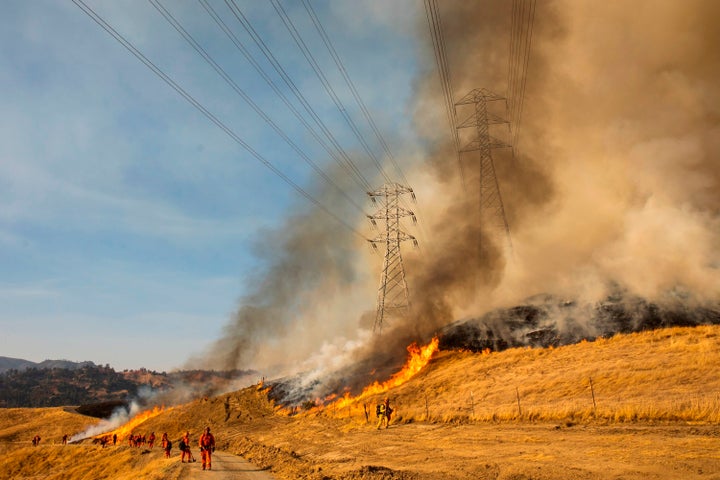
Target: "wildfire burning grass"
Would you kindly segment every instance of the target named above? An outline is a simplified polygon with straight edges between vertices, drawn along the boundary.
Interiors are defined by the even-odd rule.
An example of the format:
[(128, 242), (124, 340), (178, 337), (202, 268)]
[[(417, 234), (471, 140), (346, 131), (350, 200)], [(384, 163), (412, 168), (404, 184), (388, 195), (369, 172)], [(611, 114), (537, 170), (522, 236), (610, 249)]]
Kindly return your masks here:
[(427, 345), (420, 347), (415, 342), (407, 347), (408, 353), (408, 358), (402, 369), (396, 373), (388, 380), (381, 383), (376, 381), (370, 385), (364, 388), (360, 395), (353, 397), (350, 396), (349, 392), (342, 398), (333, 403), (332, 407), (337, 409), (344, 408), (357, 403), (371, 396), (382, 394), (407, 382), (420, 372), (430, 361), (433, 355), (438, 351), (439, 341), (438, 337), (434, 337)]
[(151, 409), (139, 413), (126, 423), (116, 429), (101, 435), (111, 435), (116, 434), (118, 437), (118, 441), (124, 440), (129, 435), (134, 432), (135, 429), (146, 421), (162, 413), (167, 410), (171, 410), (172, 408), (165, 409), (165, 406), (156, 406)]
[[(701, 326), (689, 328), (673, 328), (623, 335), (556, 348), (519, 348), (498, 352), (475, 353), (454, 351), (440, 352), (431, 363), (412, 380), (393, 389), (389, 394), (395, 405), (396, 423), (422, 421), (455, 423), (494, 421), (570, 421), (574, 422), (683, 421), (720, 423), (720, 378), (717, 374), (717, 366), (720, 362), (720, 326)], [(353, 411), (352, 406), (347, 409), (326, 410), (324, 414), (364, 422), (364, 412)]]
[[(364, 408), (388, 394), (395, 410), (394, 424), (419, 422), (444, 423), (448, 442), (454, 441), (453, 423), (485, 423), (489, 429), (496, 422), (564, 422), (581, 423), (668, 422), (720, 423), (720, 377), (716, 374), (720, 358), (720, 325), (689, 328), (672, 328), (613, 337), (556, 348), (540, 349), (520, 348), (497, 352), (436, 351), (435, 341), (424, 347), (413, 347), (406, 367), (386, 382), (371, 385), (357, 397), (342, 399), (313, 415), (280, 416), (264, 391), (252, 388), (175, 407), (172, 411), (150, 411), (142, 423), (139, 416), (133, 426), (139, 433), (167, 431), (174, 444), (184, 430), (190, 430), (193, 443), (205, 425), (211, 425), (223, 449), (243, 454), (260, 465), (271, 465), (279, 478), (298, 478), (297, 472), (282, 474), (282, 462), (289, 466), (298, 460), (288, 453), (284, 461), (276, 449), (260, 448), (262, 443), (287, 445), (289, 450), (301, 447), (295, 444), (332, 426), (347, 435), (362, 437), (373, 430), (375, 418), (366, 418)], [(62, 434), (80, 431), (97, 420), (58, 409), (0, 409), (0, 447), (4, 468), (0, 470), (0, 478), (177, 478), (180, 466), (177, 457), (165, 461), (157, 447), (149, 454), (123, 445), (104, 449), (90, 444), (59, 446)], [(28, 443), (35, 433), (44, 437), (40, 447), (32, 448)], [(347, 468), (347, 464), (325, 464), (322, 472), (331, 475), (331, 468)], [(348, 459), (358, 452), (347, 451)]]

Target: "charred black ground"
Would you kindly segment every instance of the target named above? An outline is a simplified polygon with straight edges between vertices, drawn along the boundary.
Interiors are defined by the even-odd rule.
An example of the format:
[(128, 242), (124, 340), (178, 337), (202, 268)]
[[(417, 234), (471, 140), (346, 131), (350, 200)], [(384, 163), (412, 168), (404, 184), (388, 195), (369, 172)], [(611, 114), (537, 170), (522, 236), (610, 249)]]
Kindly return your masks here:
[[(720, 325), (720, 304), (711, 307), (689, 306), (679, 302), (669, 305), (662, 305), (637, 297), (612, 296), (595, 304), (586, 304), (549, 295), (538, 295), (517, 306), (492, 311), (480, 317), (457, 321), (443, 328), (439, 335), (441, 350), (500, 351), (511, 348), (527, 346), (540, 348), (560, 346), (615, 335), (677, 326)], [(287, 406), (310, 406), (329, 397), (349, 392), (353, 395), (359, 394), (363, 388), (375, 381), (384, 381), (401, 368), (405, 357), (397, 354), (378, 355), (376, 351), (373, 355), (337, 371), (329, 373), (327, 377), (308, 380), (308, 373), (303, 373), (283, 378), (268, 384), (271, 388), (269, 396), (277, 403)]]
[(500, 351), (509, 348), (525, 346), (540, 347), (568, 345), (583, 340), (593, 340), (600, 337), (608, 337), (618, 333), (629, 333), (675, 326), (693, 326), (707, 324), (720, 324), (720, 307), (691, 307), (679, 303), (668, 306), (659, 305), (638, 297), (626, 298), (610, 297), (605, 301), (589, 305), (550, 296), (539, 296), (531, 299), (525, 304), (506, 309), (495, 310), (477, 318), (455, 322), (443, 329), (440, 339), (440, 348), (447, 350), (455, 349)]

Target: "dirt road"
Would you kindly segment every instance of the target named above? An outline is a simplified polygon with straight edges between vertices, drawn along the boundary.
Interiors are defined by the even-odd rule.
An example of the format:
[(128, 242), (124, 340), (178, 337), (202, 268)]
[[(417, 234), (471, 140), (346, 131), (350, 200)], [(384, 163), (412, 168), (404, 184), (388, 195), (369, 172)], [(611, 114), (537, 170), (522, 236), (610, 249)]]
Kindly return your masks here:
[(182, 480), (207, 480), (211, 478), (213, 480), (276, 480), (269, 473), (249, 463), (241, 457), (226, 452), (216, 451), (213, 455), (212, 471), (203, 471), (199, 457), (197, 462), (184, 464), (179, 478)]
[[(570, 426), (562, 424), (470, 424), (466, 425), (420, 424), (391, 425), (389, 429), (378, 431), (372, 426), (347, 429), (343, 425), (317, 419), (307, 419), (288, 424), (281, 428), (256, 432), (240, 451), (251, 461), (269, 466), (277, 477), (287, 479), (305, 478), (319, 480), (327, 476), (344, 480), (391, 479), (434, 480), (440, 478), (448, 480), (507, 480), (511, 479), (572, 480), (619, 479), (630, 480), (720, 480), (720, 427), (713, 425), (586, 425)], [(249, 446), (250, 442), (267, 446), (257, 456)]]

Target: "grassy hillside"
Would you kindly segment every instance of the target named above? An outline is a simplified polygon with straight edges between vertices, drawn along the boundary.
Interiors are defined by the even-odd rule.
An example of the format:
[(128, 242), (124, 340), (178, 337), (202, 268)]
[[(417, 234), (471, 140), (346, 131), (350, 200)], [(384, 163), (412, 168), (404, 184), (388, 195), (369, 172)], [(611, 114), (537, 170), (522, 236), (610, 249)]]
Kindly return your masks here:
[(9, 408), (0, 408), (0, 445), (11, 443), (18, 443), (28, 445), (36, 434), (41, 436), (41, 444), (60, 444), (64, 434), (71, 435), (82, 431), (100, 420), (78, 414), (69, 408), (59, 407), (50, 408)]
[[(388, 392), (396, 411), (393, 428), (382, 434), (396, 445), (391, 456), (374, 427), (374, 405), (384, 394), (359, 399), (342, 409), (332, 405), (291, 416), (267, 399), (266, 390), (251, 388), (215, 397), (205, 398), (167, 410), (136, 427), (133, 433), (167, 432), (176, 445), (183, 431), (190, 430), (194, 446), (203, 427), (212, 426), (220, 448), (245, 456), (258, 466), (270, 468), (277, 478), (342, 479), (438, 478), (436, 472), (447, 472), (443, 478), (478, 478), (480, 467), (506, 473), (492, 478), (509, 478), (532, 467), (542, 469), (547, 479), (564, 478), (566, 468), (588, 469), (587, 455), (594, 455), (613, 476), (599, 476), (590, 469), (578, 478), (643, 478), (643, 469), (658, 469), (662, 478), (662, 468), (685, 468), (688, 473), (720, 467), (716, 454), (720, 432), (720, 379), (716, 373), (720, 358), (720, 325), (689, 328), (676, 328), (626, 335), (552, 349), (514, 349), (496, 353), (440, 352), (426, 368), (408, 382)], [(45, 442), (35, 450), (27, 445), (35, 433), (57, 444), (63, 433), (76, 433), (97, 420), (56, 409), (0, 409), (0, 453), (11, 468), (0, 471), (0, 478), (178, 478), (178, 459), (164, 460), (157, 447), (149, 454), (125, 445), (103, 449), (88, 442), (63, 447)], [(633, 441), (667, 446), (665, 453), (655, 455), (653, 450), (632, 450)], [(506, 463), (492, 464), (495, 455), (506, 455)], [(673, 451), (683, 448), (683, 460), (673, 458)], [(636, 453), (628, 457), (619, 446), (625, 445)], [(585, 425), (592, 428), (577, 430), (572, 425)], [(485, 442), (482, 452), (477, 449), (478, 442)], [(534, 452), (518, 457), (517, 451)], [(496, 441), (501, 430), (504, 442)], [(689, 422), (693, 432), (683, 430)]]
[(720, 378), (717, 374), (717, 367), (720, 363), (720, 326), (702, 326), (689, 328), (673, 328), (623, 335), (556, 348), (539, 349), (521, 348), (494, 353), (443, 352), (422, 372), (411, 381), (391, 392), (398, 406), (398, 420), (409, 421), (523, 420), (614, 421), (681, 421), (720, 422)]

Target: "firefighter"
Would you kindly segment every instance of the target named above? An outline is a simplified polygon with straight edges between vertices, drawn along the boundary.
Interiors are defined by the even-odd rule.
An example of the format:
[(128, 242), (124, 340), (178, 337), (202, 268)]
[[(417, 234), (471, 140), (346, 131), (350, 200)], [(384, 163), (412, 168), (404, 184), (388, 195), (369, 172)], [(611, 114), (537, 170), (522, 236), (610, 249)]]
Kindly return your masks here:
[(156, 437), (154, 432), (151, 432), (150, 436), (148, 438), (148, 445), (151, 450), (154, 446), (155, 441)]
[(186, 431), (185, 435), (181, 439), (179, 444), (181, 451), (181, 462), (185, 463), (184, 462), (185, 457), (187, 454), (188, 463), (197, 461), (192, 454), (190, 447), (189, 431)]
[(212, 454), (215, 449), (215, 441), (214, 437), (210, 432), (210, 427), (206, 427), (204, 433), (200, 436), (199, 445), (201, 453), (202, 465), (202, 470), (211, 470), (211, 462)]
[(162, 434), (161, 440), (161, 444), (163, 449), (165, 453), (165, 458), (170, 458), (171, 456), (172, 443), (169, 439), (168, 435), (166, 432)]
[(390, 402), (388, 397), (385, 397), (383, 403), (377, 405), (376, 413), (379, 419), (377, 426), (377, 429), (380, 429), (384, 421), (385, 423), (385, 428), (388, 428), (393, 410), (390, 406)]

